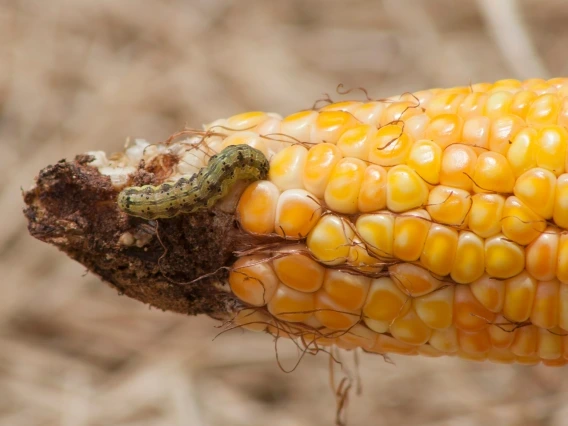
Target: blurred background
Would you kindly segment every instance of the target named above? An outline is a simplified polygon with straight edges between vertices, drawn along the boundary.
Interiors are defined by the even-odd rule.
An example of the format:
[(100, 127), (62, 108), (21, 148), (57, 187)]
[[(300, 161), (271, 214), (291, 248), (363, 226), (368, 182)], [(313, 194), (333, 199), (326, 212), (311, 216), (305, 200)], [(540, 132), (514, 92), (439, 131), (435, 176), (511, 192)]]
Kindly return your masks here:
[[(282, 0), (0, 0), (0, 425), (90, 426), (123, 425), (275, 425), (333, 425), (336, 401), (329, 384), (328, 356), (305, 357), (295, 372), (287, 374), (279, 370), (270, 336), (235, 331), (216, 338), (218, 323), (204, 317), (191, 318), (158, 311), (119, 295), (58, 251), (29, 237), (22, 213), (21, 188), (29, 188), (39, 170), (49, 164), (88, 150), (120, 151), (127, 137), (141, 137), (153, 142), (163, 140), (186, 124), (194, 126), (246, 110), (267, 110), (286, 114), (309, 107), (326, 92), (336, 99), (335, 86), (365, 87), (374, 98), (407, 91), (508, 78), (568, 76), (568, 4), (561, 0), (491, 0), (463, 2), (448, 0)], [(377, 356), (361, 356), (359, 370), (363, 387), (362, 396), (351, 396), (348, 414), (349, 425), (568, 425), (568, 369), (481, 364), (457, 360), (393, 356), (394, 365)], [(299, 354), (285, 345), (279, 348), (281, 363), (290, 368)]]

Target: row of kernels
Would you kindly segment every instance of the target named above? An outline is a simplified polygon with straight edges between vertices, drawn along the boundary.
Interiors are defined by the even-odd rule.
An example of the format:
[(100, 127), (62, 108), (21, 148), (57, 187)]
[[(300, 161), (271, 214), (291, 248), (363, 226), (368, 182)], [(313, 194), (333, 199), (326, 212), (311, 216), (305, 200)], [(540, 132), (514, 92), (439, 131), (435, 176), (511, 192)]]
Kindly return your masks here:
[[(379, 211), (386, 206), (390, 212), (409, 212), (411, 208), (426, 206), (426, 212), (420, 214), (426, 219), (439, 224), (455, 226), (464, 229), (468, 228), (482, 238), (494, 237), (501, 232), (510, 240), (521, 245), (530, 244), (545, 231), (547, 224), (546, 219), (553, 219), (560, 228), (568, 228), (568, 174), (564, 174), (557, 179), (546, 169), (534, 169), (527, 172), (518, 179), (514, 188), (515, 196), (504, 197), (499, 194), (476, 194), (472, 196), (464, 190), (440, 185), (430, 191), (417, 185), (421, 180), (404, 166), (396, 166), (388, 172), (378, 166), (370, 166), (365, 169), (356, 161), (346, 162), (336, 169), (324, 195), (327, 207), (342, 213), (355, 213), (359, 211)], [(241, 197), (238, 207), (238, 216), (244, 229), (252, 233), (265, 234), (276, 232), (282, 236), (295, 239), (305, 238), (317, 223), (324, 210), (314, 194), (302, 189), (290, 189), (281, 193), (271, 181), (258, 181), (248, 186)], [(418, 259), (413, 254), (404, 253), (407, 248), (413, 253), (417, 250), (404, 244), (404, 240), (410, 238), (407, 233), (399, 234), (395, 232), (395, 236), (403, 240), (398, 244), (395, 237), (394, 248), (385, 249), (383, 254), (409, 261)], [(416, 231), (421, 231), (414, 237), (420, 247), (427, 224), (409, 225)], [(383, 240), (382, 244), (392, 245), (391, 239), (378, 236), (367, 240), (373, 245), (374, 240)], [(359, 220), (362, 226), (368, 219), (369, 215), (362, 215)], [(405, 221), (412, 223), (417, 220), (405, 218), (397, 220), (401, 225)], [(391, 222), (395, 219), (383, 219)]]
[(547, 281), (539, 281), (525, 271), (513, 277), (506, 280), (494, 279), (486, 275), (467, 286), (461, 287), (459, 291), (465, 294), (470, 292), (485, 310), (495, 313), (502, 313), (507, 319), (516, 323), (521, 323), (528, 321), (541, 328), (549, 329), (559, 326), (564, 330), (568, 330), (568, 302), (562, 298), (568, 293), (568, 283), (562, 283), (554, 278)]
[(291, 189), (280, 193), (279, 189), (270, 181), (256, 181), (248, 186), (240, 197), (237, 209), (237, 216), (244, 229), (249, 232), (259, 234), (268, 234), (275, 232), (286, 238), (297, 239), (305, 238), (320, 218), (322, 213), (322, 209), (317, 199), (308, 192), (301, 189)]
[[(436, 135), (426, 136), (426, 140), (415, 140), (398, 125), (388, 125), (376, 131), (367, 125), (359, 125), (346, 131), (336, 145), (327, 144), (322, 148), (318, 144), (309, 150), (301, 145), (288, 146), (271, 159), (271, 179), (282, 189), (310, 187), (318, 197), (322, 196), (332, 168), (346, 155), (352, 162), (356, 159), (386, 167), (390, 167), (407, 163), (413, 169), (429, 184), (441, 184), (477, 192), (491, 191), (505, 193), (512, 192), (515, 178), (534, 167), (540, 167), (552, 171), (557, 177), (566, 170), (566, 156), (568, 140), (568, 132), (563, 126), (547, 126), (538, 131), (531, 128), (521, 129), (521, 125), (516, 126), (503, 119), (498, 125), (488, 146), (481, 150), (475, 148), (481, 146), (475, 138), (458, 138), (448, 143)], [(479, 131), (477, 124), (475, 132)]]
[[(326, 328), (313, 332), (314, 336), (327, 336), (329, 331), (329, 338), (316, 337), (319, 345), (337, 344), (347, 349), (359, 347), (379, 353), (391, 352), (384, 347), (380, 351), (376, 345), (377, 339), (387, 341), (400, 349), (428, 343), (435, 351), (428, 351), (429, 355), (459, 353), (474, 355), (487, 354), (495, 349), (494, 356), (502, 361), (512, 360), (511, 355), (553, 360), (561, 358), (564, 353), (565, 329), (551, 326), (549, 331), (538, 325), (515, 324), (501, 316), (492, 315), (477, 304), (466, 286), (450, 286), (442, 288), (426, 297), (408, 299), (388, 277), (372, 281), (364, 312), (364, 321), (367, 327), (357, 323), (359, 314), (354, 308), (360, 304), (361, 297), (347, 301), (343, 299), (345, 292), (339, 291), (340, 301), (335, 300), (331, 294), (321, 290), (316, 295), (294, 291), (285, 286), (279, 287), (267, 309), (277, 320), (301, 322), (309, 324), (315, 323), (319, 328), (325, 324)], [(237, 317), (236, 323), (257, 331), (264, 330), (273, 320), (261, 310), (245, 309)], [(338, 272), (338, 286), (345, 286), (345, 278)], [(310, 320), (313, 306), (317, 321)], [(352, 303), (351, 309), (344, 308), (341, 303)], [(296, 332), (282, 334), (291, 337), (300, 333)], [(338, 335), (332, 330), (347, 330)], [(467, 320), (468, 315), (478, 320)], [(392, 350), (398, 353), (406, 353), (407, 351)], [(451, 323), (455, 314), (455, 326)], [(377, 333), (389, 333), (391, 337)], [(302, 332), (302, 336), (310, 334)]]
[(255, 331), (267, 330), (278, 337), (299, 338), (306, 348), (316, 349), (325, 346), (336, 345), (341, 348), (349, 350), (361, 348), (369, 352), (384, 354), (392, 353), (410, 355), (418, 354), (435, 357), (456, 355), (462, 358), (478, 361), (488, 360), (500, 363), (517, 363), (533, 365), (542, 361), (545, 365), (556, 366), (565, 365), (568, 359), (568, 338), (561, 329), (548, 330), (529, 325), (518, 326), (506, 322), (493, 326), (500, 334), (495, 334), (490, 328), (477, 331), (466, 331), (451, 327), (429, 330), (410, 312), (387, 332), (376, 332), (361, 324), (356, 324), (345, 330), (331, 330), (325, 327), (309, 331), (309, 327), (284, 324), (272, 325), (273, 321), (265, 312), (243, 309), (233, 323)]
[[(449, 189), (447, 197), (443, 187), (439, 186), (430, 194), (442, 193), (438, 200), (427, 207), (430, 215), (423, 210), (395, 216), (390, 211), (362, 215), (357, 219), (355, 227), (365, 246), (366, 251), (375, 257), (373, 264), (378, 263), (378, 259), (398, 259), (406, 261), (419, 261), (430, 270), (439, 275), (450, 275), (458, 283), (470, 282), (478, 278), (485, 269), (491, 276), (506, 278), (519, 272), (525, 265), (531, 273), (539, 279), (546, 280), (556, 276), (562, 281), (568, 280), (568, 269), (562, 261), (568, 256), (568, 241), (553, 227), (546, 228), (546, 221), (516, 197), (512, 196), (505, 200), (497, 194), (477, 194), (470, 199), (464, 196), (460, 198), (459, 191)], [(308, 246), (319, 260), (331, 264), (342, 264), (348, 259), (354, 235), (349, 222), (337, 216), (327, 215), (321, 220), (322, 208), (314, 197), (306, 191), (297, 189), (285, 191), (281, 195), (275, 186), (268, 181), (258, 181), (247, 187), (237, 208), (242, 227), (249, 232), (264, 234), (275, 232), (284, 237), (301, 240), (310, 234)], [(473, 233), (463, 231), (460, 235), (454, 228), (435, 223), (466, 224), (465, 215), (470, 211), (468, 224)], [(560, 212), (562, 199), (557, 197)], [(526, 250), (516, 244), (528, 245)], [(541, 210), (551, 209), (544, 204)], [(451, 202), (457, 198), (457, 207)], [(480, 237), (488, 237), (483, 243)], [(361, 252), (354, 257), (365, 254)], [(501, 230), (503, 234), (495, 234)]]
[[(419, 215), (394, 215), (389, 212), (360, 215), (355, 224), (356, 232), (369, 251), (385, 261), (392, 260), (419, 261), (426, 269), (440, 276), (450, 275), (458, 283), (472, 282), (481, 276), (485, 271), (493, 277), (507, 278), (517, 274), (525, 267), (525, 249), (499, 234), (484, 240), (474, 233), (467, 231), (458, 232), (454, 228), (430, 222), (427, 217)], [(308, 248), (312, 248), (308, 240)], [(340, 243), (345, 244), (346, 239)], [(417, 232), (411, 235), (411, 231)]]
[[(555, 203), (561, 206), (563, 199), (555, 196), (557, 186), (568, 192), (567, 178), (563, 175), (557, 181), (555, 173), (543, 167), (533, 167), (515, 178), (511, 165), (503, 155), (493, 152), (485, 152), (478, 156), (470, 147), (459, 145), (451, 146), (443, 152), (430, 141), (419, 141), (413, 145), (407, 165), (397, 165), (388, 170), (378, 165), (367, 166), (362, 160), (351, 157), (343, 158), (337, 147), (330, 144), (320, 144), (309, 150), (299, 145), (291, 146), (281, 151), (271, 162), (270, 179), (280, 190), (305, 188), (319, 199), (324, 199), (330, 208), (338, 212), (352, 214), (358, 212), (375, 211), (386, 206), (390, 211), (401, 212), (427, 204), (432, 208), (437, 205), (452, 211), (451, 202), (458, 202), (460, 211), (469, 210), (468, 192), (485, 193), (513, 193), (547, 220), (553, 216)], [(441, 220), (445, 224), (461, 224), (466, 217), (458, 215), (449, 221)], [(439, 183), (446, 188), (436, 187), (429, 193), (427, 184)]]
[(357, 123), (368, 124), (374, 127), (379, 127), (394, 123), (411, 122), (416, 117), (422, 116), (419, 122), (424, 122), (424, 116), (437, 119), (441, 116), (446, 116), (432, 126), (431, 133), (437, 133), (437, 129), (446, 129), (443, 133), (448, 133), (447, 123), (453, 122), (452, 127), (460, 127), (452, 116), (458, 117), (463, 120), (480, 117), (499, 119), (507, 114), (513, 114), (531, 125), (565, 124), (562, 120), (565, 113), (564, 98), (568, 93), (568, 89), (564, 83), (554, 83), (540, 82), (536, 85), (512, 83), (507, 80), (507, 84), (481, 84), (454, 89), (422, 91), (387, 100), (368, 102), (346, 101), (325, 106), (318, 111), (308, 110), (293, 114), (283, 119), (275, 114), (254, 111), (236, 115), (224, 120), (219, 120), (206, 126), (207, 130), (230, 134), (234, 132), (251, 130), (264, 135), (280, 135), (289, 142), (298, 141), (317, 143), (322, 142), (335, 143), (345, 130)]

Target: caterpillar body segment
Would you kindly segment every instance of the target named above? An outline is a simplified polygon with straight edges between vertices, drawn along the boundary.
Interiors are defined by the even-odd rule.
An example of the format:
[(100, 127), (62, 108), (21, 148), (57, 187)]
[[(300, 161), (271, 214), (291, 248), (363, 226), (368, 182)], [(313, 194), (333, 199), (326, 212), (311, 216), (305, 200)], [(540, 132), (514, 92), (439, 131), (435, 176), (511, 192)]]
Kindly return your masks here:
[(230, 145), (220, 153), (211, 157), (208, 166), (203, 168), (195, 175), (190, 178), (181, 178), (174, 183), (165, 183), (157, 186), (147, 185), (139, 187), (130, 187), (125, 189), (119, 194), (117, 202), (121, 209), (130, 215), (141, 217), (145, 219), (170, 218), (183, 213), (190, 213), (203, 209), (211, 208), (218, 200), (228, 194), (235, 183), (240, 180), (257, 180), (265, 178), (268, 173), (268, 162), (262, 152), (247, 145)]

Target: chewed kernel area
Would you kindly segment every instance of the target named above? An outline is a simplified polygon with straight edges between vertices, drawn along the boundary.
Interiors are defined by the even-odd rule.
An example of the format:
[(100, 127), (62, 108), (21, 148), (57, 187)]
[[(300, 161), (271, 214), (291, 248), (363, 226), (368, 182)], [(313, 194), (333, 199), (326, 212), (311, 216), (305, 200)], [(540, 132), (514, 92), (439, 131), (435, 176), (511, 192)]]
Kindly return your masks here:
[[(345, 101), (312, 111), (304, 111), (248, 130), (265, 137), (273, 151), (268, 179), (251, 184), (239, 202), (237, 216), (243, 230), (268, 244), (257, 253), (268, 266), (262, 305), (238, 296), (256, 320), (248, 324), (237, 317), (236, 324), (298, 339), (305, 345), (355, 347), (378, 353), (422, 354), (427, 356), (456, 355), (467, 359), (509, 363), (563, 365), (568, 359), (568, 117), (568, 79), (519, 81), (508, 80), (447, 89), (434, 89), (372, 102)], [(232, 267), (229, 282), (237, 289), (236, 270)], [(274, 290), (274, 298), (264, 300)]]

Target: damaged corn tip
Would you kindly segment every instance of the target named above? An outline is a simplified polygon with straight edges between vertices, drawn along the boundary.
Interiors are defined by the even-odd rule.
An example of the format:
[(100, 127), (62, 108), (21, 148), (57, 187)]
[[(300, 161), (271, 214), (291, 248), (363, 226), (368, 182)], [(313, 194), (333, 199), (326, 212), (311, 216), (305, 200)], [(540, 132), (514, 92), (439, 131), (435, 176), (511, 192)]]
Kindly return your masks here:
[[(506, 81), (403, 95), (388, 102), (340, 102), (315, 111), (300, 112), (270, 124), (271, 132), (281, 135), (282, 146), (271, 159), (269, 178), (249, 185), (236, 208), (242, 229), (256, 236), (273, 235), (298, 241), (294, 249), (272, 247), (263, 255), (241, 257), (228, 274), (232, 290), (247, 309), (255, 308), (253, 317), (263, 321), (236, 318), (236, 324), (296, 339), (311, 348), (334, 344), (347, 349), (359, 347), (369, 352), (432, 356), (451, 355), (473, 360), (507, 363), (562, 365), (568, 361), (568, 78), (539, 82)], [(258, 133), (263, 123), (255, 116), (249, 118)]]

